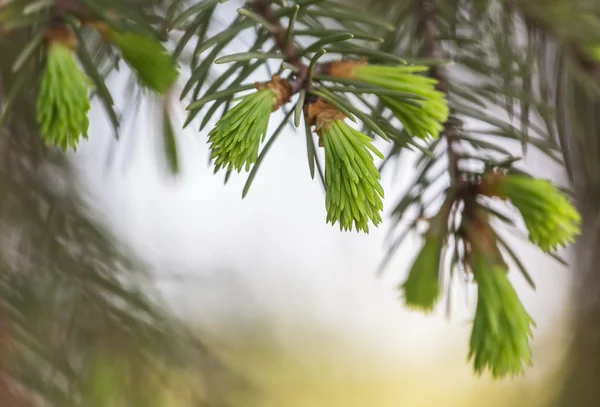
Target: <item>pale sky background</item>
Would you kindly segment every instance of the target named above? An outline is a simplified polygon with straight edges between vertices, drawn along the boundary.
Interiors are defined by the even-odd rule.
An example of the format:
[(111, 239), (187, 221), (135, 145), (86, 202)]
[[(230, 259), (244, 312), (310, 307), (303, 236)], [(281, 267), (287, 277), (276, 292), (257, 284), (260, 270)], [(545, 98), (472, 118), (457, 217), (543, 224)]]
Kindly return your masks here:
[[(396, 255), (382, 279), (375, 276), (376, 267), (385, 253), (384, 237), (389, 228), (387, 221), (369, 234), (345, 233), (325, 223), (324, 193), (317, 179), (311, 180), (308, 171), (303, 130), (296, 134), (288, 128), (280, 137), (263, 163), (248, 196), (243, 201), (240, 196), (247, 175), (232, 176), (228, 184), (223, 186), (223, 174), (214, 175), (208, 164), (206, 133), (199, 134), (195, 125), (179, 135), (178, 142), (184, 173), (176, 180), (167, 180), (156, 163), (155, 128), (161, 129), (154, 114), (146, 110), (134, 124), (124, 129), (113, 164), (107, 170), (106, 157), (112, 134), (101, 107), (94, 105), (90, 141), (79, 149), (73, 160), (82, 170), (81, 179), (89, 189), (91, 201), (118, 235), (161, 274), (178, 273), (186, 275), (184, 282), (163, 282), (161, 286), (176, 309), (197, 318), (204, 325), (251, 323), (256, 318), (271, 320), (285, 340), (307, 324), (316, 324), (339, 333), (360, 346), (389, 358), (433, 358), (441, 352), (458, 352), (466, 358), (470, 319), (475, 297), (472, 291), (467, 306), (462, 287), (456, 286), (455, 309), (450, 319), (446, 319), (443, 307), (434, 315), (427, 316), (404, 309), (394, 286), (404, 278), (415, 253), (415, 243), (410, 241)], [(537, 339), (552, 331), (564, 303), (568, 289), (567, 271), (536, 251), (524, 246), (518, 250), (526, 256), (526, 263), (538, 286), (537, 294), (530, 290), (516, 271), (512, 275), (527, 308), (538, 323)], [(383, 175), (386, 192), (386, 214), (399, 197), (403, 180), (409, 180), (412, 165), (408, 160), (401, 164), (394, 183), (390, 172)], [(560, 172), (543, 162), (544, 176), (555, 176)], [(116, 77), (113, 89), (121, 87), (122, 77)], [(280, 122), (273, 115), (270, 123), (273, 128)], [(262, 73), (249, 80), (266, 80)], [(387, 151), (386, 143), (377, 143), (383, 152)]]

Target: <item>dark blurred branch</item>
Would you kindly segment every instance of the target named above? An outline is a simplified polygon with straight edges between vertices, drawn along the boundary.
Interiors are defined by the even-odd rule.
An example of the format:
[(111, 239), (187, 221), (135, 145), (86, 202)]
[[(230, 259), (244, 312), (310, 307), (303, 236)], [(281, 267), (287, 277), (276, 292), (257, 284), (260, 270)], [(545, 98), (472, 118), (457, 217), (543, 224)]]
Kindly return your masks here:
[[(39, 396), (47, 406), (70, 406), (69, 401), (79, 399), (81, 373), (86, 371), (89, 356), (118, 336), (144, 356), (169, 367), (198, 369), (199, 375), (219, 383), (209, 385), (211, 389), (229, 385), (230, 372), (211, 352), (204, 348), (186, 326), (163, 310), (138, 282), (148, 280), (143, 265), (132, 255), (122, 250), (122, 245), (96, 221), (79, 195), (76, 180), (64, 155), (52, 149), (44, 150), (35, 119), (36, 89), (39, 65), (24, 67), (29, 80), (15, 98), (6, 123), (0, 127), (0, 187), (4, 194), (0, 204), (0, 345), (0, 407), (31, 407), (15, 397)], [(4, 103), (15, 81), (12, 63), (30, 39), (24, 30), (11, 32), (0, 38), (0, 108)], [(129, 362), (137, 371), (146, 372), (148, 365), (133, 359)], [(110, 360), (119, 360), (117, 351), (109, 347)]]
[[(544, 14), (538, 15), (536, 8), (529, 8), (527, 2), (522, 2), (521, 11), (528, 23), (537, 29), (550, 51), (538, 55), (539, 69), (552, 73), (542, 78), (541, 87), (547, 87), (555, 96), (558, 132), (562, 151), (573, 186), (579, 211), (582, 215), (582, 232), (574, 248), (572, 296), (574, 300), (571, 306), (569, 320), (571, 337), (565, 361), (560, 367), (563, 382), (558, 384), (557, 397), (548, 404), (553, 407), (595, 407), (600, 405), (600, 388), (596, 385), (600, 374), (600, 328), (597, 323), (600, 318), (600, 275), (598, 267), (600, 260), (600, 234), (598, 225), (600, 202), (600, 176), (598, 172), (600, 113), (600, 99), (592, 89), (600, 83), (599, 72), (600, 64), (592, 59), (582, 46), (580, 39), (561, 22), (549, 21)], [(580, 3), (564, 1), (563, 14), (573, 13), (572, 21), (580, 21), (580, 30), (585, 31), (586, 21), (581, 17), (589, 17), (592, 22), (594, 13), (580, 8)], [(550, 2), (547, 7), (559, 4)]]

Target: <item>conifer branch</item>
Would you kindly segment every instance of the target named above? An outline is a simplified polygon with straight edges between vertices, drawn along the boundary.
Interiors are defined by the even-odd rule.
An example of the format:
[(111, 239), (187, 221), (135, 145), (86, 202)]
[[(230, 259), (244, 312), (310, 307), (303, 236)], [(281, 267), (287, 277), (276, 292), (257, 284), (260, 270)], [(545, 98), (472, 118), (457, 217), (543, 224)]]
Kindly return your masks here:
[[(441, 59), (443, 50), (439, 38), (438, 28), (435, 19), (436, 11), (434, 3), (430, 0), (416, 1), (419, 11), (420, 19), (417, 25), (417, 34), (421, 37), (423, 42), (421, 48), (420, 57), (427, 59), (434, 60)], [(440, 134), (446, 141), (447, 145), (448, 163), (448, 168), (452, 185), (455, 186), (460, 181), (459, 158), (455, 148), (458, 138), (456, 124), (450, 114)], [(436, 88), (447, 96), (448, 94), (448, 79), (443, 66), (437, 64), (430, 67), (428, 75), (438, 81)]]
[(249, 4), (250, 8), (268, 22), (271, 26), (271, 34), (276, 45), (284, 56), (284, 62), (294, 67), (296, 71), (293, 78), (288, 81), (290, 85), (293, 94), (297, 93), (301, 90), (308, 90), (308, 66), (301, 61), (301, 57), (293, 43), (292, 39), (287, 34), (288, 29), (282, 25), (280, 20), (270, 4), (269, 0), (259, 0)]

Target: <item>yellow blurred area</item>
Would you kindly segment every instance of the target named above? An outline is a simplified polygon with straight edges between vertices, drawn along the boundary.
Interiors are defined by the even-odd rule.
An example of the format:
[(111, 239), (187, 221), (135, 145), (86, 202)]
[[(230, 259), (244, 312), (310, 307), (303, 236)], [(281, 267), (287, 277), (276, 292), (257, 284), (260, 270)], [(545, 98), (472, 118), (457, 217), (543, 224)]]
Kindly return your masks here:
[[(272, 407), (363, 407), (367, 406), (388, 407), (408, 406), (412, 407), (465, 406), (482, 406), (489, 407), (522, 406), (534, 407), (546, 405), (553, 394), (548, 391), (549, 375), (539, 370), (548, 370), (548, 362), (526, 376), (500, 381), (493, 381), (485, 376), (478, 378), (473, 375), (471, 367), (466, 361), (466, 347), (449, 346), (447, 357), (418, 364), (411, 362), (404, 363), (377, 353), (341, 345), (340, 341), (330, 336), (303, 332), (301, 340), (283, 345), (266, 335), (255, 335), (250, 339), (250, 335), (224, 335), (232, 339), (226, 347), (221, 343), (219, 351), (223, 358), (253, 386), (253, 391), (230, 395), (233, 406)], [(538, 349), (538, 358), (547, 353), (544, 349)], [(307, 335), (313, 335), (313, 339), (307, 339)]]

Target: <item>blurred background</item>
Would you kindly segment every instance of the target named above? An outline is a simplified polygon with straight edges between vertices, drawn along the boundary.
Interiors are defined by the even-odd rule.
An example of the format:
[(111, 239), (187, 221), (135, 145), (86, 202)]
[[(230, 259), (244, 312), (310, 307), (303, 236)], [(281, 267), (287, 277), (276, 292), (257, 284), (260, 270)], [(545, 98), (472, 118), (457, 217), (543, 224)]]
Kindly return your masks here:
[[(538, 287), (534, 292), (517, 272), (511, 274), (523, 303), (537, 323), (534, 342), (534, 366), (522, 377), (497, 381), (474, 376), (467, 360), (468, 341), (476, 297), (474, 288), (456, 281), (451, 297), (430, 316), (404, 309), (396, 286), (404, 280), (420, 242), (418, 234), (410, 237), (381, 274), (377, 269), (386, 252), (387, 219), (369, 234), (343, 233), (325, 223), (324, 189), (307, 175), (304, 135), (287, 129), (269, 153), (246, 199), (240, 199), (246, 177), (233, 174), (225, 186), (223, 176), (212, 173), (205, 131), (183, 130), (177, 137), (183, 171), (176, 178), (166, 176), (160, 156), (159, 136), (152, 103), (144, 99), (122, 129), (121, 139), (117, 143), (100, 105), (92, 106), (90, 139), (68, 157), (69, 175), (36, 180), (37, 192), (50, 187), (66, 217), (74, 214), (65, 202), (71, 193), (78, 197), (83, 219), (92, 219), (116, 250), (137, 261), (148, 278), (133, 281), (132, 290), (156, 303), (165, 314), (173, 315), (200, 338), (203, 349), (208, 349), (221, 366), (236, 377), (219, 396), (224, 404), (239, 406), (347, 406), (477, 406), (549, 406), (560, 389), (564, 362), (569, 350), (573, 273), (564, 266), (517, 240), (513, 241)], [(32, 185), (15, 180), (16, 165), (26, 173), (36, 165), (25, 142), (2, 142), (13, 149), (16, 164), (3, 163), (2, 182), (24, 197), (2, 207), (4, 222), (17, 222), (5, 231), (4, 257), (25, 246), (9, 244), (20, 239), (23, 227), (15, 213), (43, 199), (31, 195)], [(407, 155), (383, 175), (386, 214), (402, 193), (414, 169), (414, 157)], [(525, 167), (564, 184), (564, 169), (534, 151), (525, 159)], [(107, 81), (117, 96), (127, 89), (127, 74), (115, 71)], [(225, 25), (240, 4), (231, 2), (218, 9), (218, 17)], [(185, 380), (212, 389), (218, 387), (192, 373)], [(244, 39), (234, 43), (226, 52), (239, 51)], [(109, 256), (101, 251), (89, 251), (89, 258)], [(185, 117), (183, 108), (174, 108), (181, 124)], [(116, 97), (117, 105), (125, 106), (128, 99)], [(12, 131), (27, 132), (27, 128), (13, 125)], [(384, 142), (377, 145), (385, 153), (390, 149)], [(263, 79), (261, 72), (248, 80)]]
[[(474, 377), (465, 357), (477, 293), (470, 286), (456, 284), (450, 313), (443, 305), (430, 316), (404, 309), (396, 286), (404, 280), (418, 248), (418, 235), (408, 241), (381, 275), (376, 272), (385, 252), (386, 221), (368, 235), (342, 232), (324, 223), (323, 189), (307, 175), (303, 135), (287, 130), (269, 154), (247, 198), (240, 199), (245, 177), (233, 175), (225, 186), (221, 175), (214, 176), (208, 164), (208, 148), (201, 134), (191, 131), (179, 137), (185, 167), (178, 180), (165, 179), (153, 150), (151, 122), (140, 118), (119, 144), (109, 171), (105, 166), (111, 143), (109, 125), (94, 127), (90, 141), (73, 157), (91, 205), (124, 244), (151, 264), (158, 288), (168, 301), (170, 307), (194, 324), (231, 358), (240, 369), (265, 390), (260, 406), (394, 406), (474, 405), (484, 399), (489, 406), (513, 405), (531, 396), (530, 405), (543, 405), (545, 396), (537, 392), (538, 385), (548, 392), (547, 384), (564, 355), (566, 320), (569, 314), (569, 269), (523, 243), (515, 241), (538, 287), (535, 293), (516, 272), (512, 274), (523, 302), (537, 323), (534, 342), (535, 365), (524, 377), (498, 382)], [(384, 187), (390, 202), (402, 193), (402, 177), (411, 173), (413, 164), (406, 159), (393, 174), (384, 174)], [(548, 168), (549, 164), (539, 157), (530, 159), (529, 166)], [(136, 146), (133, 152), (124, 150), (130, 139)]]
[[(385, 239), (390, 226), (386, 221), (368, 235), (342, 232), (325, 223), (324, 193), (319, 183), (308, 178), (303, 134), (288, 127), (271, 151), (246, 199), (240, 199), (246, 176), (233, 174), (225, 186), (221, 174), (215, 176), (210, 168), (206, 132), (185, 131), (178, 137), (184, 170), (176, 179), (166, 178), (160, 165), (159, 134), (148, 112), (152, 106), (141, 106), (139, 117), (130, 123), (119, 142), (114, 142), (108, 122), (102, 120), (100, 106), (96, 106), (90, 140), (72, 158), (95, 210), (124, 243), (152, 265), (157, 285), (175, 311), (196, 324), (261, 390), (260, 406), (433, 406), (443, 402), (450, 405), (469, 405), (484, 396), (487, 405), (512, 405), (531, 392), (532, 404), (545, 402), (535, 387), (552, 376), (563, 355), (565, 319), (569, 312), (569, 270), (525, 243), (518, 248), (539, 289), (535, 293), (517, 273), (512, 273), (521, 297), (537, 323), (535, 342), (535, 366), (522, 378), (494, 383), (486, 378), (475, 378), (465, 357), (477, 293), (470, 286), (456, 284), (450, 313), (444, 305), (429, 316), (403, 308), (396, 286), (404, 280), (420, 243), (417, 235), (407, 241), (381, 276), (376, 271), (386, 252)], [(394, 202), (403, 192), (414, 168), (414, 159), (408, 155), (394, 169), (383, 174), (387, 201)], [(526, 164), (561, 182), (565, 179), (561, 168), (533, 151)], [(230, 2), (220, 9), (219, 19), (229, 21), (238, 5)], [(118, 75), (110, 85), (115, 88), (126, 86)], [(235, 43), (226, 52), (243, 52), (243, 48)], [(377, 144), (384, 152), (390, 148), (384, 143)], [(263, 79), (261, 72), (248, 80)], [(274, 128), (280, 118), (271, 120)]]

